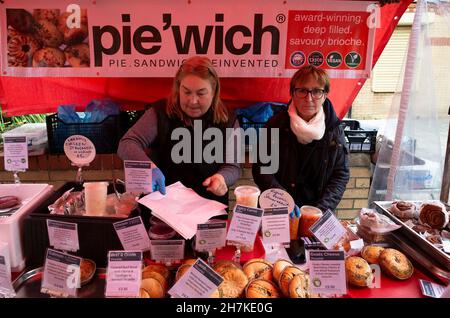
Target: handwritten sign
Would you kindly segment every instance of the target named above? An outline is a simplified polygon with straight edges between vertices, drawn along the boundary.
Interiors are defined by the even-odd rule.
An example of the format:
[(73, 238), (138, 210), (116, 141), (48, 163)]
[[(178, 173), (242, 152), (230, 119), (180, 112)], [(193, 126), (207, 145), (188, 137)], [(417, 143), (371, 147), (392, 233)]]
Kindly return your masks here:
[(76, 166), (82, 166), (89, 165), (94, 159), (96, 154), (96, 150), (94, 145), (91, 140), (84, 136), (80, 135), (73, 135), (65, 140), (64, 145), (64, 151), (69, 160)]

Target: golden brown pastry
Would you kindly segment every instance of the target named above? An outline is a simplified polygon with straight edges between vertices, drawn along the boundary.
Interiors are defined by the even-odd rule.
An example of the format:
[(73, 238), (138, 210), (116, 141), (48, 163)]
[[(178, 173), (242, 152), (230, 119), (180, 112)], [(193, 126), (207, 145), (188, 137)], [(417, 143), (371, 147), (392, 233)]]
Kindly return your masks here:
[(36, 24), (36, 38), (42, 43), (44, 47), (48, 47), (59, 48), (63, 41), (63, 35), (54, 24), (47, 20), (39, 20)]
[(80, 265), (80, 279), (81, 285), (87, 284), (90, 280), (91, 281), (94, 276), (96, 269), (96, 263), (91, 260), (82, 258)]
[(298, 275), (293, 278), (289, 284), (289, 297), (292, 298), (319, 298), (319, 295), (310, 293), (311, 283), (310, 276), (307, 274), (303, 275)]
[(64, 51), (64, 53), (69, 64), (73, 67), (89, 67), (90, 65), (90, 56), (89, 47), (88, 45), (84, 43), (79, 43), (81, 44), (77, 44), (70, 46), (68, 46)]
[(60, 14), (60, 10), (58, 9), (34, 9), (33, 12), (33, 16), (36, 22), (37, 21), (42, 20), (46, 20), (50, 22), (55, 25), (56, 25)]
[(305, 275), (306, 273), (294, 266), (287, 266), (282, 272), (279, 279), (278, 284), (284, 296), (289, 297), (289, 285), (292, 279), (296, 276), (301, 275)]
[(276, 286), (273, 282), (263, 279), (254, 279), (247, 285), (245, 293), (246, 293), (246, 298), (280, 298), (281, 294)]
[(168, 282), (160, 273), (153, 271), (146, 271), (142, 273), (142, 279), (152, 278), (157, 280), (161, 285), (164, 291), (164, 293), (167, 292), (169, 286)]
[(360, 257), (353, 256), (349, 257), (345, 260), (345, 265), (347, 281), (352, 285), (357, 286), (364, 287), (369, 285), (373, 280), (373, 276), (372, 271), (367, 261)]
[(170, 274), (170, 272), (166, 266), (162, 264), (152, 264), (147, 266), (142, 270), (142, 274), (143, 274), (148, 271), (148, 272), (152, 272), (152, 271), (156, 272), (160, 274), (167, 280), (169, 280)]
[(449, 213), (446, 211), (445, 206), (439, 203), (423, 203), (419, 210), (419, 218), (421, 222), (430, 226), (435, 229), (443, 229), (449, 222)]
[(178, 269), (175, 276), (175, 281), (177, 282), (192, 266), (193, 265), (186, 264), (182, 264)]
[(162, 298), (166, 295), (165, 294), (164, 290), (160, 283), (156, 279), (152, 278), (147, 278), (142, 280), (141, 284), (141, 288), (143, 289), (149, 294), (150, 298)]
[(409, 260), (404, 254), (397, 250), (390, 248), (388, 248), (381, 252), (379, 259), (379, 263), (383, 271), (390, 276), (396, 278), (400, 280), (405, 280), (411, 277), (414, 271), (414, 268), (412, 264)]
[(371, 245), (367, 245), (369, 246), (364, 246), (361, 252), (361, 254), (362, 258), (366, 260), (369, 264), (378, 264), (379, 262), (379, 258), (380, 254), (384, 249), (383, 247), (379, 246)]
[(47, 47), (39, 50), (34, 53), (32, 63), (33, 67), (63, 67), (65, 63), (65, 57), (64, 53), (60, 50), (56, 48)]
[(234, 262), (227, 260), (222, 260), (213, 265), (213, 269), (220, 274), (226, 270), (230, 268), (241, 268), (240, 265)]
[(269, 263), (263, 260), (262, 261), (258, 260), (259, 261), (254, 261), (252, 262), (250, 261), (245, 264), (244, 263), (243, 270), (244, 272), (247, 276), (250, 281), (254, 279), (260, 278), (271, 281), (273, 278), (272, 269), (272, 265)]
[(41, 47), (38, 41), (37, 41), (31, 36), (19, 33), (15, 31), (8, 32), (11, 36), (7, 43), (8, 66), (13, 67), (31, 67), (32, 63), (33, 56)]
[(289, 261), (281, 259), (279, 260), (277, 260), (273, 265), (273, 278), (275, 282), (278, 282), (281, 274), (284, 269), (289, 266), (293, 266), (293, 263)]
[(140, 289), (140, 293), (139, 298), (150, 298), (150, 295), (149, 294), (145, 289), (141, 288)]
[(248, 283), (248, 279), (244, 272), (240, 268), (234, 267), (230, 267), (225, 269), (220, 274), (225, 280), (219, 285), (217, 295), (219, 295), (223, 298), (237, 298), (243, 295), (245, 288)]

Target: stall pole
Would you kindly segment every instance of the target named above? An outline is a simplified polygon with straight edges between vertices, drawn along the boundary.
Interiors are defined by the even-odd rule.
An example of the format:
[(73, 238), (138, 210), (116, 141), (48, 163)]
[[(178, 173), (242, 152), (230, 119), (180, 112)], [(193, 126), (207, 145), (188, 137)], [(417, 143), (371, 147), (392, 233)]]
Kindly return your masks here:
[[(450, 122), (449, 120), (449, 125), (447, 142), (446, 151), (443, 174), (441, 191), (440, 200), (443, 202), (448, 203), (449, 198), (450, 182)], [(450, 107), (449, 105), (448, 115), (450, 116)]]

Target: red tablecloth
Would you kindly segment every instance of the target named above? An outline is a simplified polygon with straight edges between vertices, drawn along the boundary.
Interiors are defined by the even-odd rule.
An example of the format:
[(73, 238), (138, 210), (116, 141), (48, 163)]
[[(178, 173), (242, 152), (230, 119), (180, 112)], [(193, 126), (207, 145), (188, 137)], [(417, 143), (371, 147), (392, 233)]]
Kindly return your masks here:
[(353, 298), (424, 298), (421, 292), (419, 281), (421, 279), (434, 282), (436, 281), (419, 270), (416, 267), (413, 276), (409, 279), (405, 281), (396, 280), (388, 277), (382, 273), (381, 276), (381, 281), (380, 288), (365, 288), (349, 287), (346, 297)]

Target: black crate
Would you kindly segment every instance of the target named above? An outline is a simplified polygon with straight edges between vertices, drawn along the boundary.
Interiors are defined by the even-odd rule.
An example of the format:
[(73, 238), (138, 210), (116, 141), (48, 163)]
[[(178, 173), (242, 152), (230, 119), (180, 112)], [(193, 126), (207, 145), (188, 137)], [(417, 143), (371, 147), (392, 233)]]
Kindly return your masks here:
[(116, 153), (119, 142), (128, 127), (126, 114), (114, 115), (109, 116), (99, 123), (66, 123), (57, 116), (57, 114), (53, 114), (46, 117), (48, 139), (49, 149), (49, 153), (54, 154), (64, 154), (64, 143), (67, 138), (73, 135), (82, 135), (90, 139), (94, 145), (98, 154)]
[[(25, 218), (23, 237), (25, 255), (27, 266), (34, 267), (40, 266), (44, 263), (46, 250), (49, 246), (49, 241), (47, 229), (47, 219), (75, 223), (78, 225), (79, 246), (79, 251), (73, 255), (91, 259), (96, 263), (98, 267), (107, 267), (107, 255), (109, 250), (122, 250), (123, 248), (113, 226), (113, 223), (123, 220), (119, 218), (65, 215), (54, 215), (49, 213), (48, 206), (54, 203), (63, 193), (72, 188), (78, 191), (81, 191), (81, 185), (72, 182), (65, 184), (55, 192), (37, 208)], [(130, 217), (141, 216), (145, 227), (149, 229), (150, 210), (142, 205), (138, 205), (136, 209), (131, 212)], [(113, 189), (111, 185), (108, 188), (108, 193), (112, 193)]]
[(347, 145), (350, 151), (354, 153), (375, 153), (376, 143), (377, 130), (365, 130), (359, 129), (361, 130), (344, 130), (345, 137)]
[(360, 130), (360, 125), (359, 121), (350, 119), (345, 119), (340, 122), (341, 127), (345, 130)]

